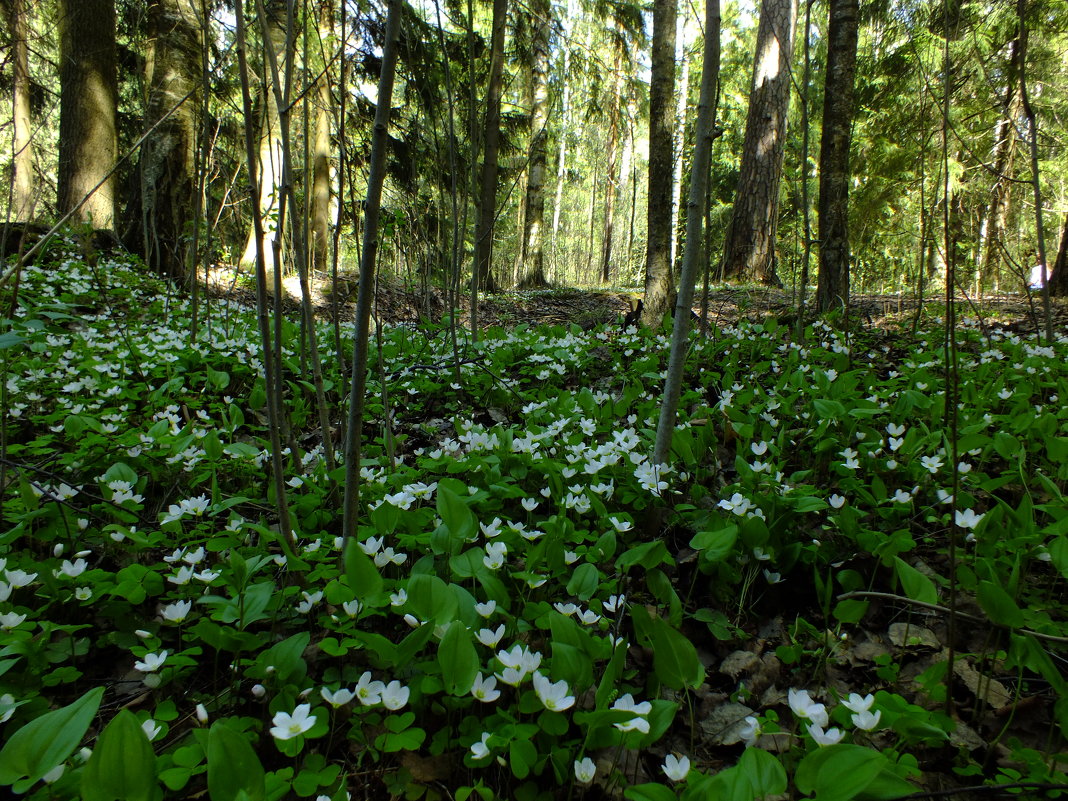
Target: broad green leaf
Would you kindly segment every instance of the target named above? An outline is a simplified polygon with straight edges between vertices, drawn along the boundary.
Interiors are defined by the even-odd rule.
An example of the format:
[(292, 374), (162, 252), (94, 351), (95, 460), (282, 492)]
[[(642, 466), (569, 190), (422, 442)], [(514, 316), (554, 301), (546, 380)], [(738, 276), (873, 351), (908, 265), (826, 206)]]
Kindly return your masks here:
[(704, 668), (699, 659), (694, 645), (684, 636), (659, 617), (652, 617), (641, 605), (635, 605), (632, 611), (633, 619), (639, 638), (645, 640), (653, 651), (654, 661), (654, 672), (659, 680), (672, 689), (680, 690), (686, 687), (697, 688), (705, 678)]
[(210, 801), (237, 801), (240, 795), (250, 801), (262, 801), (266, 798), (265, 771), (246, 735), (236, 732), (220, 721), (216, 721), (209, 729), (207, 747), (207, 778)]
[(1025, 623), (1022, 612), (1015, 602), (1003, 588), (991, 581), (985, 580), (979, 582), (977, 593), (978, 601), (980, 605), (994, 623), (1020, 629)]
[(586, 602), (596, 593), (599, 583), (600, 574), (596, 566), (589, 563), (584, 563), (575, 570), (567, 584), (567, 592)]
[(783, 794), (787, 787), (787, 777), (785, 769), (778, 759), (766, 751), (756, 748), (747, 748), (743, 753), (737, 765), (739, 771), (743, 773), (749, 781), (756, 796), (760, 797)]
[(422, 574), (413, 574), (407, 584), (408, 603), (414, 615), (421, 621), (438, 623), (444, 625), (455, 619), (458, 607), (458, 601), (445, 582), (437, 576)]
[(699, 552), (702, 563), (717, 564), (725, 559), (733, 552), (738, 533), (738, 525), (730, 524), (723, 528), (715, 530), (698, 532), (691, 540), (690, 546)]
[(82, 775), (81, 792), (83, 801), (150, 801), (159, 794), (156, 778), (156, 758), (148, 739), (133, 713), (124, 709), (115, 716), (100, 734)]
[(899, 557), (895, 556), (894, 561), (896, 574), (900, 581), (905, 594), (908, 598), (925, 603), (937, 604), (938, 600), (937, 590), (932, 580), (905, 562)]
[(815, 793), (819, 801), (849, 801), (857, 797), (871, 783), (887, 764), (887, 758), (879, 752), (862, 746), (841, 743), (821, 748), (808, 754), (798, 765), (794, 778), (797, 788), (807, 795)]
[(0, 751), (0, 785), (10, 785), (27, 778), (31, 784), (63, 762), (74, 752), (95, 716), (104, 692), (103, 688), (94, 688), (68, 706), (49, 712), (26, 724), (11, 736)]
[(350, 587), (358, 600), (365, 601), (380, 594), (382, 590), (382, 578), (372, 559), (364, 552), (354, 540), (350, 539), (345, 545), (344, 558), (345, 573)]
[(471, 689), (480, 664), (470, 633), (462, 622), (454, 620), (448, 627), (438, 647), (438, 662), (441, 669), (445, 692), (455, 696), (466, 695)]
[(439, 485), (436, 494), (436, 508), (439, 515), (455, 540), (462, 542), (469, 540), (477, 533), (478, 529), (476, 518), (471, 510), (462, 498), (448, 487)]
[(660, 783), (645, 783), (627, 787), (624, 791), (624, 797), (632, 801), (676, 801), (676, 796), (673, 790)]

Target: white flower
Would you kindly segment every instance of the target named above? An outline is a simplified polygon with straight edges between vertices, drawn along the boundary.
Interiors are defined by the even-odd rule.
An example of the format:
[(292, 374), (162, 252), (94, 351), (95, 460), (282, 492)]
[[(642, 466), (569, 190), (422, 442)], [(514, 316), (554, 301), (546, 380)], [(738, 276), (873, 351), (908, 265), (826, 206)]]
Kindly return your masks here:
[(30, 574), (20, 569), (9, 571), (5, 569), (4, 573), (8, 583), (13, 588), (21, 588), (29, 585), (37, 577), (37, 573)]
[(808, 727), (808, 732), (816, 743), (820, 746), (834, 745), (842, 740), (844, 736), (844, 732), (837, 728), (832, 728), (824, 732), (823, 726), (812, 722)]
[(73, 563), (69, 560), (64, 560), (56, 576), (61, 575), (73, 578), (82, 574), (88, 567), (86, 560), (78, 557)]
[(483, 618), (488, 618), (493, 615), (496, 609), (496, 600), (491, 600), (484, 603), (475, 603), (475, 611)]
[(611, 707), (612, 710), (633, 712), (636, 715), (644, 716), (649, 714), (652, 709), (651, 702), (647, 701), (636, 703), (631, 693), (626, 693), (615, 701)]
[(602, 618), (591, 610), (587, 609), (577, 614), (577, 619), (585, 625), (592, 625), (596, 623)]
[(609, 520), (618, 533), (622, 533), (628, 531), (633, 527), (633, 523), (631, 521), (614, 517), (610, 517)]
[(958, 527), (970, 529), (975, 529), (985, 515), (983, 514), (976, 514), (973, 509), (967, 509), (965, 510), (957, 510), (955, 513), (955, 522)]
[(588, 757), (584, 757), (583, 759), (574, 761), (574, 772), (577, 781), (582, 784), (587, 784), (591, 782), (596, 774), (596, 767), (594, 762)]
[(574, 705), (576, 699), (573, 695), (568, 695), (569, 689), (567, 682), (563, 680), (553, 683), (539, 672), (535, 672), (533, 678), (533, 685), (536, 693), (547, 710), (561, 712)]
[(311, 704), (299, 704), (291, 715), (282, 711), (275, 714), (272, 721), (274, 725), (270, 730), (272, 736), (280, 740), (288, 740), (300, 735), (312, 728), (316, 721), (316, 716), (310, 714)]
[(871, 731), (877, 726), (881, 717), (881, 711), (877, 710), (873, 713), (869, 710), (865, 709), (854, 714), (851, 717), (853, 723), (856, 727), (866, 731)]
[(175, 575), (166, 577), (168, 581), (177, 585), (181, 586), (189, 583), (193, 575), (193, 567), (189, 566), (182, 566)]
[(356, 617), (362, 609), (362, 605), (359, 600), (354, 600), (350, 601), (342, 602), (342, 607), (345, 613), (351, 618)]
[(815, 702), (811, 699), (807, 690), (798, 690), (790, 689), (788, 693), (788, 702), (794, 714), (799, 718), (806, 719), (820, 727), (826, 726), (828, 722), (828, 715), (824, 705)]
[(396, 710), (400, 709), (407, 704), (410, 696), (410, 688), (401, 684), (396, 680), (391, 680), (383, 689), (381, 695), (382, 704), (388, 709), (392, 710)]
[(486, 549), (486, 556), (483, 557), (484, 564), (491, 570), (497, 570), (503, 565), (505, 556), (507, 552), (507, 545), (503, 542), (492, 542), (487, 544)]
[(195, 713), (198, 720), (201, 724), (206, 724), (209, 719), (208, 713), (203, 703), (198, 703), (195, 707)]
[(602, 602), (602, 607), (604, 611), (611, 613), (615, 613), (625, 601), (625, 595), (611, 595), (609, 598)]
[(936, 474), (943, 464), (942, 460), (937, 456), (923, 456), (920, 460), (923, 467), (928, 470), (932, 474)]
[(385, 686), (383, 682), (376, 680), (372, 680), (372, 675), (369, 670), (362, 674), (355, 688), (355, 692), (362, 705), (367, 706), (371, 706), (381, 702), (381, 696)]
[(861, 696), (856, 693), (850, 693), (849, 697), (841, 701), (842, 705), (854, 713), (859, 713), (868, 711), (874, 703), (874, 696), (870, 693), (865, 696)]
[(758, 719), (753, 716), (747, 716), (744, 720), (744, 724), (739, 731), (739, 734), (745, 742), (747, 747), (753, 746), (762, 734), (762, 728)]
[(146, 673), (151, 673), (156, 671), (163, 665), (166, 660), (168, 655), (168, 651), (164, 650), (159, 653), (146, 653), (142, 661), (136, 661), (134, 666), (135, 670)]
[(490, 755), (490, 751), (488, 744), (488, 739), (493, 735), (489, 732), (484, 732), (481, 736), (480, 740), (473, 743), (470, 747), (470, 751), (474, 759), (482, 759)]
[(398, 592), (390, 594), (390, 600), (391, 606), (396, 607), (404, 605), (407, 600), (407, 595), (406, 590), (402, 588)]
[(650, 726), (646, 718), (636, 717), (627, 722), (614, 724), (616, 728), (624, 732), (636, 730), (643, 734), (647, 734), (650, 730)]
[(0, 629), (7, 631), (17, 627), (26, 620), (27, 615), (11, 612), (0, 615)]
[(495, 648), (503, 637), (505, 632), (505, 624), (500, 624), (495, 631), (487, 628), (480, 629), (476, 636), (479, 642), (484, 645), (491, 648)]
[(354, 692), (346, 688), (341, 688), (336, 691), (332, 691), (326, 687), (322, 687), (320, 693), (322, 698), (333, 707), (337, 708), (351, 702), (357, 696)]
[(662, 769), (667, 777), (675, 782), (682, 781), (687, 777), (690, 769), (690, 761), (684, 754), (681, 758), (677, 758), (674, 754), (668, 754), (665, 758)]
[(473, 697), (482, 702), (488, 703), (497, 700), (500, 696), (500, 691), (496, 689), (497, 680), (495, 676), (491, 675), (485, 679), (480, 671), (476, 676), (474, 683), (471, 689), (471, 693)]
[(160, 612), (163, 619), (170, 622), (179, 623), (185, 620), (191, 610), (192, 602), (188, 600), (174, 602), (173, 603), (163, 607)]
[(524, 498), (521, 500), (521, 504), (524, 509), (529, 512), (533, 512), (537, 507), (540, 503), (534, 498)]
[(911, 502), (912, 498), (911, 494), (901, 489), (898, 489), (895, 494), (893, 500), (897, 503), (907, 503)]
[(153, 740), (159, 735), (163, 728), (151, 718), (148, 718), (142, 722), (141, 727), (149, 741)]

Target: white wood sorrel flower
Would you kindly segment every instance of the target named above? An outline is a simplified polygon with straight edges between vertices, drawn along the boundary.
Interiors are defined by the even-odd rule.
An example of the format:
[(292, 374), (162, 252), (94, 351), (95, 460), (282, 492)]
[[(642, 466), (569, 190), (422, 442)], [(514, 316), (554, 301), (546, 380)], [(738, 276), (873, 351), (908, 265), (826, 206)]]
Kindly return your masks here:
[(272, 736), (280, 740), (289, 740), (310, 730), (316, 721), (316, 716), (310, 714), (311, 704), (299, 704), (292, 714), (281, 712), (275, 714), (272, 721), (275, 725), (269, 730)]
[(572, 695), (568, 695), (569, 689), (567, 682), (563, 680), (553, 683), (539, 672), (535, 672), (533, 678), (533, 685), (536, 693), (547, 710), (560, 712), (568, 709), (574, 705), (576, 698)]

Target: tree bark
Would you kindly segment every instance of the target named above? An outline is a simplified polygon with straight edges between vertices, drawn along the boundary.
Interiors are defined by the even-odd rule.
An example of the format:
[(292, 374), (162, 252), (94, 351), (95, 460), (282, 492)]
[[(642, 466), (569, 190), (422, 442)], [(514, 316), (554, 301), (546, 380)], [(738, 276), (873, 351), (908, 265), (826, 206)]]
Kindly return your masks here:
[(8, 0), (4, 5), (6, 12), (11, 44), (11, 55), (13, 70), (13, 133), (14, 171), (12, 193), (11, 218), (18, 221), (27, 222), (33, 219), (35, 204), (34, 175), (30, 91), (30, 80), (28, 56), (28, 9), (26, 0)]
[(850, 176), (850, 152), (858, 29), (859, 0), (830, 0), (828, 38), (828, 57), (825, 84), (820, 159), (819, 218), (820, 254), (816, 303), (819, 312), (848, 307), (850, 270), (848, 195)]
[[(326, 66), (327, 59), (325, 53), (320, 68), (322, 72), (316, 85), (314, 112), (314, 130), (311, 156), (312, 160), (311, 214), (312, 262), (313, 268), (320, 271), (326, 271), (329, 265), (331, 185), (330, 165), (331, 159), (331, 110), (333, 106), (329, 76)], [(324, 43), (331, 40), (333, 28), (333, 0), (322, 0), (319, 19), (319, 40)]]
[[(270, 48), (279, 67), (280, 81), (289, 68), (290, 60), (286, 51), (287, 42), (286, 21), (287, 17), (286, 0), (265, 0), (263, 5), (266, 16), (267, 39), (265, 43), (260, 73), (260, 89), (259, 93), (260, 119), (257, 154), (257, 182), (262, 220), (262, 242), (266, 271), (269, 277), (280, 265), (276, 264), (276, 254), (281, 251), (274, 241), (282, 235), (278, 229), (278, 218), (281, 196), (280, 180), (282, 169), (282, 143), (280, 123), (280, 111), (271, 87), (271, 78), (266, 64), (270, 59), (265, 48)], [(250, 267), (256, 263), (256, 231), (251, 229), (242, 259), (242, 266)]]
[(532, 111), (531, 121), (532, 135), (529, 152), (528, 171), (522, 246), (522, 266), (518, 283), (520, 288), (544, 287), (548, 285), (544, 270), (543, 224), (544, 218), (547, 148), (549, 44), (551, 25), (551, 6), (547, 0), (537, 0), (532, 7), (534, 15), (533, 25), (531, 79)]
[(494, 0), (491, 36), (490, 71), (487, 89), (486, 114), (483, 130), (483, 161), (476, 241), (475, 286), (478, 291), (497, 292), (497, 285), (492, 272), (492, 254), (495, 223), (501, 108), (501, 96), (503, 79), (504, 47), (508, 0)]
[(651, 64), (649, 157), (646, 268), (642, 323), (651, 326), (658, 325), (674, 301), (675, 291), (671, 261), (671, 200), (673, 165), (673, 150), (676, 17), (677, 13), (676, 0), (654, 0)]
[(109, 175), (117, 159), (118, 151), (116, 120), (118, 95), (117, 72), (116, 24), (114, 0), (60, 0), (58, 8), (60, 49), (60, 123), (57, 206), (61, 214), (71, 211), (88, 196), (87, 200), (73, 216), (72, 221), (89, 224), (98, 229), (115, 229), (115, 175)]
[(615, 50), (611, 100), (610, 101), (607, 138), (607, 172), (605, 186), (605, 218), (603, 224), (603, 238), (601, 272), (601, 281), (606, 284), (610, 282), (611, 274), (612, 254), (614, 242), (614, 222), (616, 199), (619, 177), (617, 168), (619, 132), (622, 98), (622, 44), (615, 41)]
[(201, 63), (204, 25), (199, 0), (152, 0), (148, 10), (149, 41), (146, 68), (147, 97), (146, 126), (157, 125), (143, 145), (140, 156), (140, 217), (145, 264), (165, 275), (181, 278), (189, 271), (187, 246), (192, 234), (190, 214), (196, 205), (196, 184), (195, 171)]
[(730, 278), (744, 277), (772, 285), (781, 285), (777, 274), (775, 253), (780, 184), (786, 134), (791, 80), (790, 74), (798, 0), (762, 0), (753, 77), (738, 184), (731, 222), (728, 228), (724, 253), (724, 276)]
[(1068, 214), (1066, 214), (1062, 226), (1059, 246), (1056, 258), (1048, 282), (1049, 294), (1054, 297), (1063, 297), (1068, 296)]

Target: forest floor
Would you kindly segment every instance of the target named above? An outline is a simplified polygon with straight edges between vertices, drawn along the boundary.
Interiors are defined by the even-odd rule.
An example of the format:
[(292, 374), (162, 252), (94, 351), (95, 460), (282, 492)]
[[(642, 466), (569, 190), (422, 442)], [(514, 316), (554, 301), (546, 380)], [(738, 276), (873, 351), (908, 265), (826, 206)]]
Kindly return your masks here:
[[(482, 296), (479, 309), (480, 327), (528, 325), (568, 325), (573, 323), (584, 329), (620, 323), (642, 295), (641, 287), (584, 288), (552, 287), (538, 290), (508, 291)], [(707, 315), (710, 327), (747, 321), (753, 324), (770, 316), (785, 324), (797, 322), (797, 292), (754, 285), (719, 284), (710, 288)], [(989, 324), (1021, 335), (1043, 329), (1044, 311), (1040, 292), (994, 293), (977, 298), (962, 294), (956, 295), (957, 315), (975, 320), (982, 327)], [(914, 296), (862, 293), (851, 296), (850, 315), (859, 329), (907, 329), (923, 323), (924, 315), (940, 317), (946, 300), (941, 292), (920, 300)], [(413, 287), (390, 277), (381, 281), (376, 290), (375, 317), (386, 324), (440, 322), (446, 312), (446, 293), (439, 288)], [(338, 296), (341, 320), (354, 318), (358, 280), (353, 272), (338, 276), (336, 293), (329, 275), (318, 275), (311, 280), (310, 289), (317, 316), (329, 321), (336, 306), (331, 298)], [(255, 289), (229, 269), (213, 272), (210, 284), (212, 295), (228, 296), (254, 306)], [(285, 309), (293, 314), (299, 310), (300, 288), (296, 276), (284, 279)], [(1068, 328), (1068, 304), (1053, 298), (1051, 308), (1054, 328)], [(471, 317), (469, 295), (462, 292), (458, 304), (461, 324), (467, 326)], [(701, 313), (700, 289), (695, 294), (693, 311)], [(810, 311), (805, 318), (809, 321), (816, 316)], [(810, 290), (809, 305), (815, 301)]]

